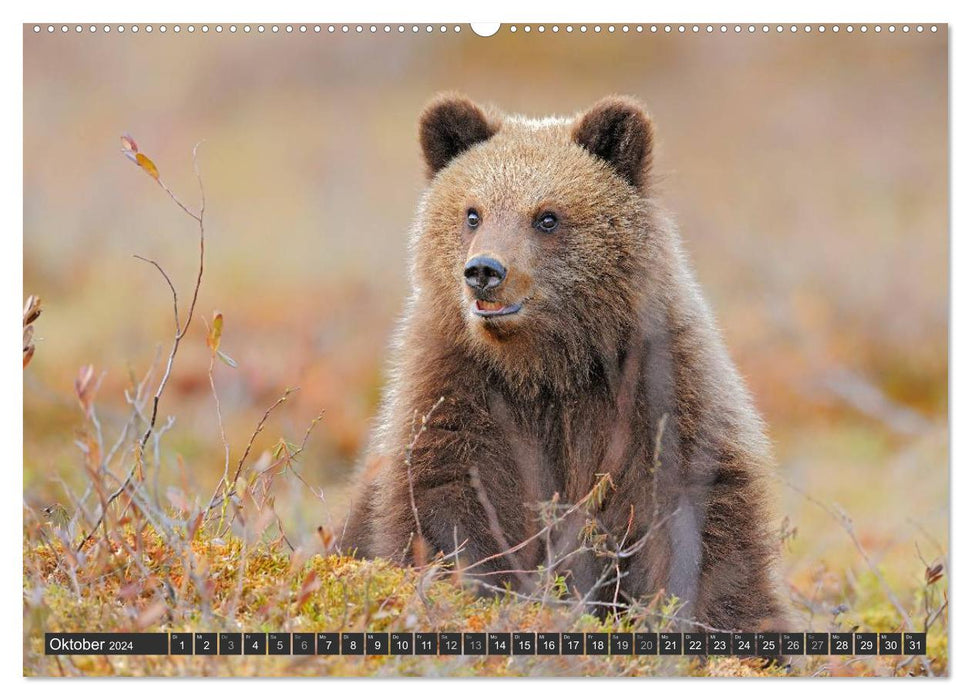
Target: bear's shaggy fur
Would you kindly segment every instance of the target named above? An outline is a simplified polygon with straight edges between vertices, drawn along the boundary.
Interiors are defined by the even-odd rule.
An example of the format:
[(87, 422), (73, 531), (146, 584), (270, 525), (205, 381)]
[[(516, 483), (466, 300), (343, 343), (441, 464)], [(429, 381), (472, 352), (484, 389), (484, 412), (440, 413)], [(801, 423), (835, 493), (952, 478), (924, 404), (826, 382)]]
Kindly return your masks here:
[[(713, 628), (751, 631), (786, 628), (788, 608), (776, 585), (777, 536), (773, 532), (766, 480), (771, 458), (761, 421), (726, 351), (686, 259), (676, 229), (654, 202), (651, 177), (654, 126), (640, 104), (626, 97), (609, 97), (575, 118), (534, 120), (484, 111), (463, 96), (445, 95), (430, 103), (420, 119), (420, 139), (430, 180), (411, 237), (410, 299), (394, 342), (391, 374), (342, 544), (345, 550), (410, 564), (418, 552), (445, 552), (468, 567), (467, 573), (493, 585), (529, 586), (521, 572), (549, 564), (567, 575), (567, 586), (592, 600), (629, 602), (662, 590), (683, 602), (679, 616)], [(495, 288), (477, 289), (466, 280), (466, 262), (478, 255), (499, 262), (506, 275)], [(540, 532), (542, 504), (562, 515), (548, 532)], [(573, 512), (606, 473), (611, 483)], [(592, 541), (616, 556), (596, 556)]]

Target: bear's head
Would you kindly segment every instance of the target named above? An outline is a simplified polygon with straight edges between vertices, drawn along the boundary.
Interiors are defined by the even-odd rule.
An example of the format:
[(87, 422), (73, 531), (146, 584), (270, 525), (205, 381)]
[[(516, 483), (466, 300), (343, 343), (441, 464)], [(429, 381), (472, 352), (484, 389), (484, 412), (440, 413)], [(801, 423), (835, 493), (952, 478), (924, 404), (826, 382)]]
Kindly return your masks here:
[(482, 109), (463, 96), (445, 95), (430, 103), (420, 118), (420, 139), (429, 182), (417, 219), (412, 248), (416, 300), (438, 323), (443, 334), (465, 345), (517, 387), (577, 389), (617, 360), (637, 323), (647, 292), (655, 214), (648, 193), (653, 141), (652, 121), (637, 101), (622, 97), (608, 97), (576, 117), (533, 120)]

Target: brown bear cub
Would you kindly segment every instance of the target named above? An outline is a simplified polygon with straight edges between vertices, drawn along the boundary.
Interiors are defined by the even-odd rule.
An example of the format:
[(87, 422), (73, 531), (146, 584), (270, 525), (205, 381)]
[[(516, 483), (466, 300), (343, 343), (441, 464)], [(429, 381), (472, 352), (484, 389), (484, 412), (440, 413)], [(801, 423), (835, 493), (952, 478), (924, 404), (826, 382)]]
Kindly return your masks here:
[(411, 236), (410, 298), (394, 343), (390, 379), (342, 543), (344, 550), (406, 563), (442, 552), (487, 589), (529, 589), (531, 572), (541, 566), (563, 574), (570, 590), (596, 607), (624, 605), (662, 591), (682, 602), (678, 618), (716, 629), (752, 631), (787, 628), (787, 606), (776, 585), (777, 539), (771, 525), (766, 482), (770, 456), (761, 421), (721, 339), (682, 250), (678, 232), (654, 201), (651, 176), (654, 129), (643, 107), (629, 98), (607, 98), (575, 118), (530, 119), (483, 110), (464, 97), (447, 95), (432, 102), (420, 117), (420, 139), (429, 180)]

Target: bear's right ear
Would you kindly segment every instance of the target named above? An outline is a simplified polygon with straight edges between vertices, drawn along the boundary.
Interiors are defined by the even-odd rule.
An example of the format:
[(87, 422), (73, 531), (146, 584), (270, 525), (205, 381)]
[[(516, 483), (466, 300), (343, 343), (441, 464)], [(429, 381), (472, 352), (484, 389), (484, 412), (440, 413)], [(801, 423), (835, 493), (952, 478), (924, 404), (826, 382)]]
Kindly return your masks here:
[(420, 119), (420, 141), (426, 165), (428, 178), (432, 177), (458, 155), (477, 143), (487, 140), (498, 131), (499, 126), (487, 117), (483, 111), (469, 99), (461, 95), (447, 94), (438, 97), (425, 108)]

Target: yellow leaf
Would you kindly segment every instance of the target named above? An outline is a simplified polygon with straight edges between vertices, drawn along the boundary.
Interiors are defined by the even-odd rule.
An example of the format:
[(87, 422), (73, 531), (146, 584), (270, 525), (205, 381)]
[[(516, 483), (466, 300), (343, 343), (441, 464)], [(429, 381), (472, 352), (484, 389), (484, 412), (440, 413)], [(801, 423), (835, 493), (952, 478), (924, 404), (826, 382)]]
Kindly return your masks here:
[(213, 352), (217, 352), (219, 348), (223, 327), (223, 315), (218, 311), (214, 313), (212, 322), (207, 340), (207, 345)]
[(141, 153), (135, 153), (135, 162), (152, 177), (158, 181), (159, 173), (154, 163), (148, 157)]

